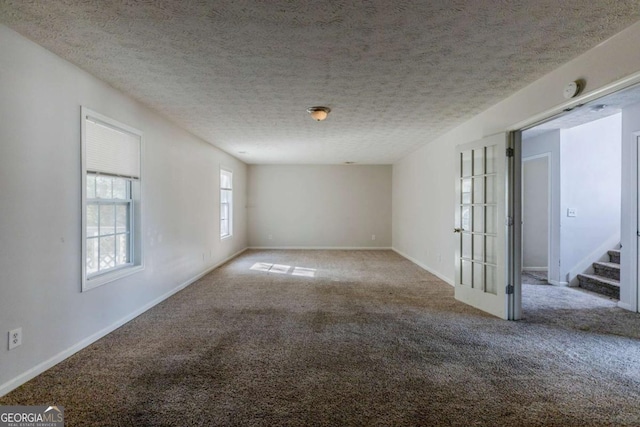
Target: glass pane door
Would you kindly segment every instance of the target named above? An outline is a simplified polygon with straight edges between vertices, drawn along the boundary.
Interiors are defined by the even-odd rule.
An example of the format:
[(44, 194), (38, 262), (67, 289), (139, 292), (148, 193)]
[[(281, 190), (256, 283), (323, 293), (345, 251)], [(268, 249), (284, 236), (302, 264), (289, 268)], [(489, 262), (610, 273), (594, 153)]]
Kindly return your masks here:
[(505, 257), (506, 236), (505, 232), (506, 156), (506, 135), (502, 134), (457, 147), (456, 156), (456, 230), (456, 298), (462, 301), (500, 317), (506, 318), (508, 311), (508, 302), (505, 289), (506, 270)]

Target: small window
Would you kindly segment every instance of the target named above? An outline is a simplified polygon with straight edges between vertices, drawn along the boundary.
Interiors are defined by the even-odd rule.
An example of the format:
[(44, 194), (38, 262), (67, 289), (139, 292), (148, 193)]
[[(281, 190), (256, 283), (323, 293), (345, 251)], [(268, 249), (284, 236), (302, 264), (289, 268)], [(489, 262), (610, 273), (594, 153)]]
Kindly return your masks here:
[(87, 290), (132, 273), (142, 268), (141, 246), (140, 183), (141, 132), (84, 108), (82, 108), (83, 210), (83, 290)]
[(232, 219), (233, 205), (233, 200), (232, 187), (233, 175), (231, 171), (221, 169), (220, 174), (220, 232), (221, 238), (226, 238), (232, 236), (233, 232), (233, 223)]

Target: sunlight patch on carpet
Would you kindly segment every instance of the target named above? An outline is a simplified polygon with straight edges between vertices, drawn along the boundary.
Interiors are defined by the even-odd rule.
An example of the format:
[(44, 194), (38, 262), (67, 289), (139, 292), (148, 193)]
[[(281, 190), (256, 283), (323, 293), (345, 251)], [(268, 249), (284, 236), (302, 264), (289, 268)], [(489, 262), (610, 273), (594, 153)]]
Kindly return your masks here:
[[(288, 274), (292, 267), (288, 265), (266, 263), (262, 262), (257, 262), (249, 269), (252, 270), (280, 274)], [(316, 269), (295, 266), (290, 274), (294, 276), (307, 277), (315, 277)]]

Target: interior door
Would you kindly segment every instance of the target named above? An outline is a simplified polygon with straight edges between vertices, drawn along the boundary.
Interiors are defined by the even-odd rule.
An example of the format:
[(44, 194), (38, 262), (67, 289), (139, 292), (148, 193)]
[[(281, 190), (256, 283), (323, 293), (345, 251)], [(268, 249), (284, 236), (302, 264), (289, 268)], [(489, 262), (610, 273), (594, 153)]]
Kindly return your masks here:
[(458, 146), (456, 150), (456, 214), (454, 231), (456, 240), (455, 269), (455, 298), (465, 303), (504, 319), (513, 318), (512, 307), (513, 287), (507, 289), (509, 272), (507, 268), (506, 255), (509, 245), (508, 228), (513, 221), (508, 221), (506, 201), (508, 164), (507, 148), (508, 134), (499, 134), (471, 143)]

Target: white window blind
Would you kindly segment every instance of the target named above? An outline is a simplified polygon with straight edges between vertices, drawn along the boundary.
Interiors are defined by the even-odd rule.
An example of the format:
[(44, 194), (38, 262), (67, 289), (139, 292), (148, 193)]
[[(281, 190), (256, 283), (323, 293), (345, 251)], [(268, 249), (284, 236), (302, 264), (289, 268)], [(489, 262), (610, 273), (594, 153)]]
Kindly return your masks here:
[(220, 181), (220, 185), (221, 189), (226, 189), (231, 190), (232, 188), (232, 172), (224, 170), (221, 170)]
[(86, 166), (87, 172), (138, 179), (140, 178), (140, 136), (111, 126), (89, 116), (85, 116)]

